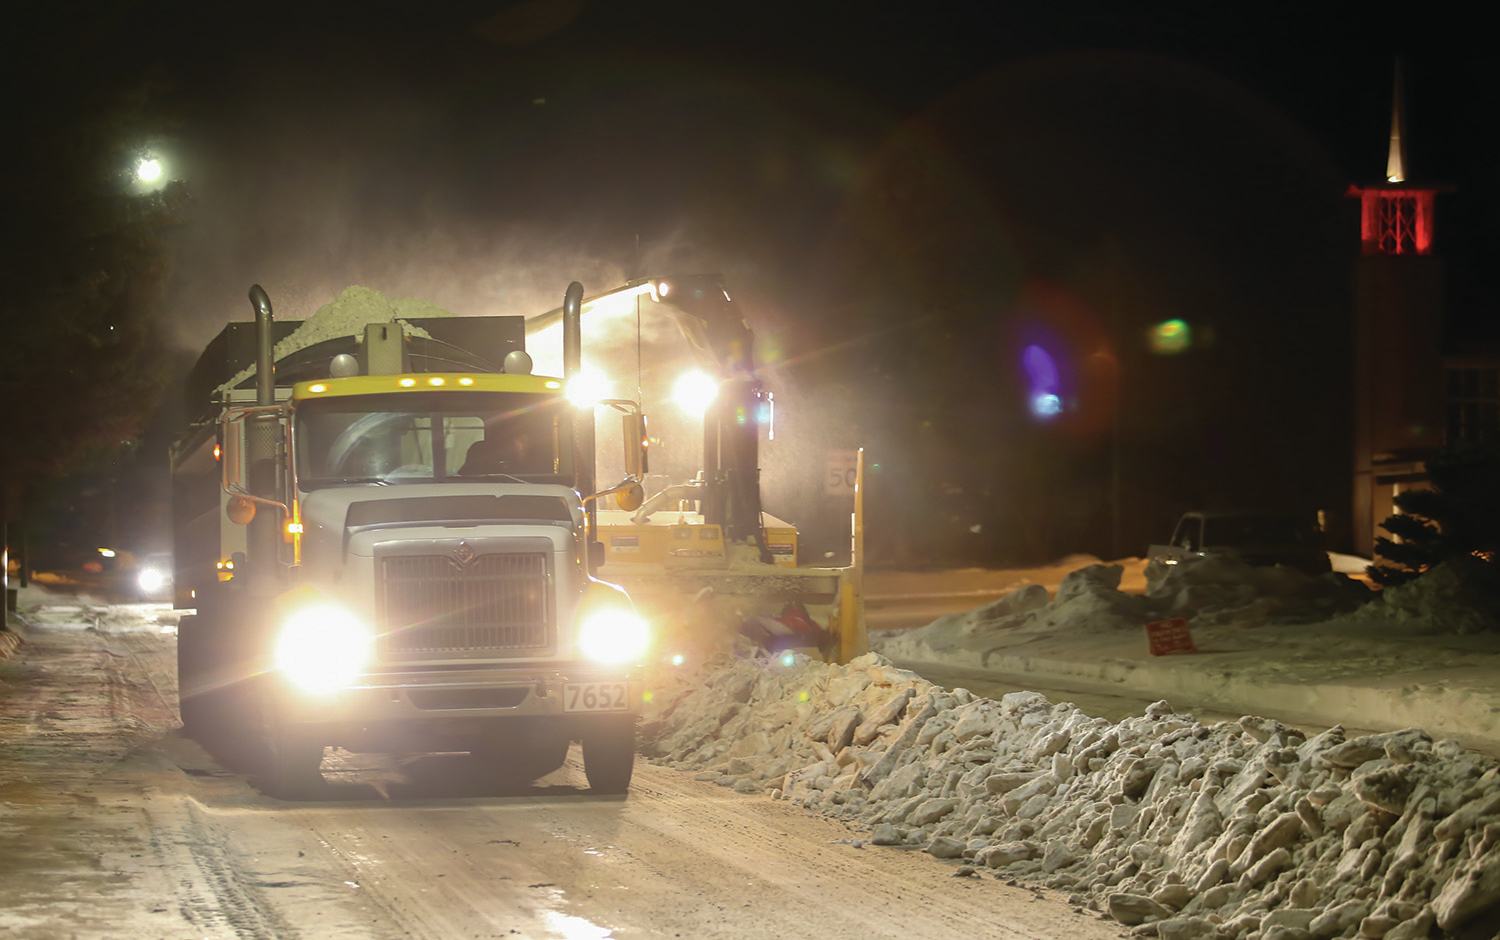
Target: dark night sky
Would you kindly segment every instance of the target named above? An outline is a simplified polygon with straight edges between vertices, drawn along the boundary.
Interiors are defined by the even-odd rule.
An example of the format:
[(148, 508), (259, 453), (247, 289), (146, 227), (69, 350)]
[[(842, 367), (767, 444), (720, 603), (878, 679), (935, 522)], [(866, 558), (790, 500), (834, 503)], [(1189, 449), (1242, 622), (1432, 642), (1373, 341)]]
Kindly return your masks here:
[[(531, 312), (553, 304), (570, 277), (600, 288), (626, 274), (637, 235), (648, 268), (725, 270), (768, 348), (768, 368), (800, 408), (807, 441), (854, 434), (891, 456), (892, 491), (929, 494), (957, 484), (1001, 539), (970, 546), (971, 555), (1043, 554), (1064, 547), (1036, 530), (1055, 527), (1075, 543), (1100, 530), (1100, 469), (1108, 416), (1086, 358), (1116, 337), (1127, 376), (1124, 429), (1137, 461), (1125, 470), (1127, 543), (1145, 538), (1191, 502), (1345, 504), (1346, 442), (1327, 427), (1347, 422), (1348, 291), (1357, 224), (1343, 187), (1382, 175), (1393, 54), (1406, 54), (1411, 166), (1459, 188), (1439, 205), (1439, 244), (1449, 260), (1458, 333), (1493, 319), (1494, 287), (1483, 275), (1500, 202), (1490, 183), (1497, 85), (1489, 61), (1442, 50), (1422, 30), (1273, 4), (1206, 10), (1203, 5), (907, 5), (900, 7), (597, 4), (543, 0), (513, 5), (370, 3), (287, 10), (256, 4), (210, 22), (195, 4), (32, 5), (12, 87), (25, 89), (18, 151), (32, 178), (48, 179), (58, 129), (100, 113), (127, 112), (118, 152), (100, 153), (95, 172), (114, 173), (142, 146), (162, 152), (194, 198), (188, 218), (171, 234), (172, 271), (158, 311), (174, 346), (199, 347), (225, 319), (246, 317), (245, 285), (262, 281), (288, 317), (307, 313), (349, 282), (427, 298), (464, 313)], [(1015, 351), (1030, 341), (1051, 344), (1078, 410), (1047, 429), (1025, 420)], [(1172, 316), (1194, 323), (1202, 347), (1170, 361), (1144, 355), (1136, 341), (1145, 325)], [(788, 470), (771, 501), (817, 481)], [(945, 514), (941, 499), (924, 495), (913, 512)], [(813, 445), (786, 462), (822, 466)]]

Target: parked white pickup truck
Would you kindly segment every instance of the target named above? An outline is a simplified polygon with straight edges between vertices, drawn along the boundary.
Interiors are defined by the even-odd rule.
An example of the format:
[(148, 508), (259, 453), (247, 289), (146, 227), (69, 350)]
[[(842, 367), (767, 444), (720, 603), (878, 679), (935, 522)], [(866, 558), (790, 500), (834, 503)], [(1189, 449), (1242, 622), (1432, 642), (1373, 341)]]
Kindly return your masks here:
[(1151, 564), (1171, 566), (1191, 557), (1226, 557), (1256, 566), (1282, 565), (1312, 575), (1324, 574), (1332, 569), (1317, 528), (1290, 514), (1239, 512), (1187, 512), (1179, 519), (1169, 544), (1149, 546), (1148, 559)]

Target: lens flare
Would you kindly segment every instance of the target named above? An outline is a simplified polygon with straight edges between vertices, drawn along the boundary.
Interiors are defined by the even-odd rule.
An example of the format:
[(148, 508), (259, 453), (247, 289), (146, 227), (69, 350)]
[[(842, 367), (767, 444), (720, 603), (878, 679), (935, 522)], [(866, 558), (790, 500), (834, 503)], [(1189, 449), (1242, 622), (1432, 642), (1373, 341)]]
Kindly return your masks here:
[(296, 610), (285, 623), (275, 646), (275, 663), (286, 679), (307, 693), (326, 694), (342, 688), (355, 679), (368, 663), (373, 651), (373, 638), (368, 630), (352, 613), (337, 605), (323, 603)]
[(1037, 418), (1048, 419), (1056, 416), (1062, 412), (1062, 405), (1060, 397), (1053, 393), (1044, 392), (1033, 395), (1030, 404), (1031, 413)]
[(1028, 408), (1033, 417), (1043, 421), (1050, 420), (1062, 412), (1062, 400), (1059, 393), (1060, 383), (1059, 371), (1053, 358), (1043, 347), (1034, 344), (1026, 346), (1022, 353), (1022, 366), (1028, 381)]
[(1152, 352), (1159, 355), (1175, 355), (1185, 351), (1192, 345), (1192, 332), (1188, 322), (1174, 318), (1154, 325), (1151, 329), (1149, 339)]
[(608, 381), (602, 372), (590, 367), (584, 367), (567, 382), (565, 395), (573, 405), (580, 408), (592, 407), (601, 400), (610, 397)]
[(692, 417), (702, 417), (717, 396), (719, 388), (718, 382), (702, 370), (695, 369), (681, 375), (674, 383), (672, 397), (675, 404), (686, 414)]
[(627, 665), (637, 661), (646, 652), (650, 642), (650, 629), (644, 619), (628, 609), (605, 609), (589, 615), (581, 624), (578, 640), (579, 649), (588, 660), (607, 665)]

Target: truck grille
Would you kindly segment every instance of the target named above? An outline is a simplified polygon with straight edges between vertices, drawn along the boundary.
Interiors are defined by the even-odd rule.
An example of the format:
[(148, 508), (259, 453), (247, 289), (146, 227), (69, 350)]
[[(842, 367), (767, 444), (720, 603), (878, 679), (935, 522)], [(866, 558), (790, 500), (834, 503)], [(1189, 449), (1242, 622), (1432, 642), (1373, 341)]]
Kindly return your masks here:
[(413, 654), (455, 656), (516, 656), (546, 651), (552, 644), (552, 627), (548, 588), (547, 555), (540, 553), (470, 554), (466, 560), (445, 555), (398, 555), (381, 558), (379, 604), (381, 657), (410, 658)]

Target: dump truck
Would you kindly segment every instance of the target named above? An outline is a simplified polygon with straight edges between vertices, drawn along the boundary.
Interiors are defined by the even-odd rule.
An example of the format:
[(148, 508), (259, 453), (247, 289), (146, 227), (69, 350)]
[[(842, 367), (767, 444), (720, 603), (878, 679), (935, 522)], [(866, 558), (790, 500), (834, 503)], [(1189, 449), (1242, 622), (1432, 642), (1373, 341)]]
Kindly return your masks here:
[[(191, 611), (178, 625), (180, 715), (188, 732), (215, 749), (231, 743), (266, 790), (290, 796), (318, 785), (325, 746), (368, 752), (466, 751), (496, 774), (534, 778), (560, 766), (576, 740), (591, 789), (614, 793), (627, 790), (633, 769), (635, 725), (643, 695), (639, 666), (651, 645), (652, 629), (624, 590), (596, 576), (607, 555), (591, 519), (601, 498), (618, 496), (618, 506), (639, 505), (639, 480), (628, 478), (596, 491), (592, 409), (575, 407), (564, 393), (580, 362), (582, 286), (574, 282), (563, 295), (563, 375), (533, 375), (522, 316), (393, 318), (332, 328), (276, 319), (265, 290), (250, 288), (253, 322), (230, 323), (207, 347), (187, 381), (191, 420), (172, 449), (175, 603)], [(643, 467), (642, 438), (626, 435), (624, 464)]]

